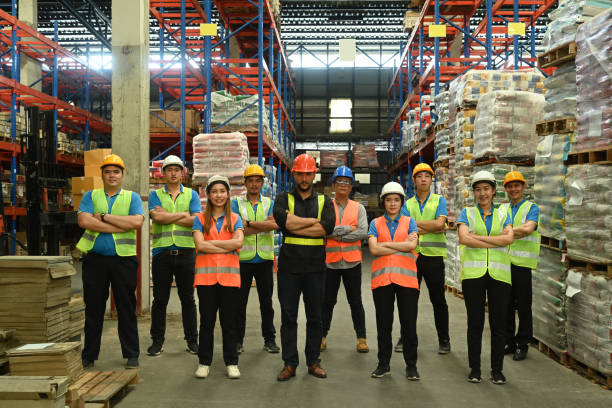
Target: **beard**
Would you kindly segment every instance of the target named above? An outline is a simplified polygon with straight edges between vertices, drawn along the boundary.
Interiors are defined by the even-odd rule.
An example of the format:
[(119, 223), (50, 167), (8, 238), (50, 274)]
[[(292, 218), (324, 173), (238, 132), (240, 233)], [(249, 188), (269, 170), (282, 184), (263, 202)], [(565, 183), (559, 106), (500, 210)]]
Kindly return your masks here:
[(303, 191), (301, 192), (305, 192), (309, 190), (312, 186), (311, 184), (308, 184), (308, 187), (304, 188), (303, 188), (301, 184), (298, 184), (297, 186), (298, 190)]

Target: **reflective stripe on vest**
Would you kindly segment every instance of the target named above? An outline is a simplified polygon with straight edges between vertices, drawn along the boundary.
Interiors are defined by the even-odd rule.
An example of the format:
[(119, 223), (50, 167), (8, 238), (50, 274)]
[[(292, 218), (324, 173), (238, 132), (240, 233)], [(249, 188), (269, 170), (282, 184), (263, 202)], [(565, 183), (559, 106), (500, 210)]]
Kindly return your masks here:
[[(244, 236), (243, 245), (240, 252), (240, 261), (248, 261), (253, 259), (256, 254), (262, 259), (267, 260), (274, 260), (274, 231), (268, 231)], [(257, 208), (257, 213), (255, 214), (253, 207), (247, 197), (238, 197), (236, 198), (240, 214), (245, 224), (246, 220), (255, 221), (265, 221), (271, 205), (271, 200), (267, 197), (263, 197)]]
[[(419, 243), (416, 252), (428, 256), (439, 256), (446, 257), (447, 253), (446, 246), (446, 233), (427, 233), (425, 234), (419, 235)], [(432, 221), (436, 219), (435, 214), (436, 214), (440, 199), (439, 195), (431, 193), (423, 209), (422, 214), (416, 195), (409, 199), (405, 204), (411, 216), (416, 221)]]
[[(482, 277), (488, 271), (491, 277), (497, 280), (511, 284), (510, 258), (507, 246), (495, 248), (473, 248), (463, 245), (460, 248), (462, 269), (461, 274), (461, 280), (466, 279), (472, 279)], [(476, 207), (467, 207), (466, 210), (469, 231), (481, 236), (493, 236), (500, 235), (503, 229), (506, 214), (503, 210), (497, 209), (493, 209), (491, 233), (487, 232), (486, 225), (479, 211)]]
[[(371, 280), (371, 288), (375, 289), (379, 287), (386, 286), (394, 283), (401, 286), (419, 289), (417, 274), (416, 260), (418, 255), (415, 251), (409, 252), (398, 252), (394, 254), (375, 257), (372, 263)], [(409, 234), (410, 217), (404, 216), (400, 216), (399, 223), (392, 240), (384, 215), (375, 219), (375, 224), (378, 234), (377, 242), (402, 242), (406, 240)]]
[[(194, 286), (206, 286), (218, 284), (228, 287), (240, 287), (240, 273), (239, 256), (238, 251), (231, 251), (231, 252), (220, 254), (197, 253), (195, 265), (195, 273)], [(226, 217), (219, 233), (214, 222), (212, 223), (208, 232), (204, 234), (204, 239), (209, 240), (227, 240), (232, 239), (233, 233), (227, 232), (226, 226), (228, 221)], [(238, 219), (238, 215), (232, 213), (230, 222), (233, 227)], [(205, 223), (204, 214), (200, 213), (197, 216), (203, 226)]]
[[(284, 244), (300, 245), (307, 246), (320, 246), (325, 245), (325, 238), (306, 238), (286, 236), (283, 241)], [(325, 196), (319, 194), (317, 198), (318, 202), (318, 209), (317, 218), (320, 222), (325, 200)], [(292, 194), (288, 193), (288, 208), (291, 214), (294, 214), (295, 198)]]
[[(107, 196), (103, 189), (92, 190), (91, 195), (94, 208), (94, 213), (104, 213), (124, 216), (129, 215), (130, 203), (131, 205), (132, 192), (127, 190), (120, 190), (109, 212)], [(134, 229), (126, 232), (111, 234), (115, 244), (115, 249), (118, 256), (137, 256), (137, 231)], [(77, 244), (77, 247), (81, 252), (86, 253), (92, 250), (96, 239), (100, 233), (94, 231), (86, 230)]]
[[(173, 245), (184, 248), (194, 248), (195, 246), (193, 239), (192, 227), (186, 227), (176, 224), (160, 224), (152, 222), (152, 248), (167, 248)], [(174, 213), (185, 212), (190, 213), (190, 204), (192, 197), (192, 189), (184, 187), (182, 192), (177, 195), (176, 200), (172, 200), (171, 195), (167, 192), (165, 188), (160, 188), (155, 192), (161, 203), (161, 207), (169, 213)]]
[[(353, 242), (347, 242), (339, 241), (332, 237), (328, 237), (326, 244), (326, 263), (327, 265), (338, 263), (342, 260), (349, 263), (361, 262), (362, 258), (361, 245), (361, 240)], [(337, 202), (333, 199), (333, 203), (336, 215), (336, 226), (341, 225), (358, 227), (359, 204), (352, 200), (348, 200), (346, 207), (341, 220), (340, 220)]]
[[(541, 236), (538, 231), (540, 218), (538, 216), (538, 226), (531, 234), (523, 238), (515, 239), (509, 248), (510, 253), (511, 263), (515, 265), (532, 269), (537, 269), (541, 240)], [(533, 203), (529, 201), (525, 201), (519, 208), (513, 219), (513, 227), (519, 227), (524, 224)], [(512, 218), (512, 212), (510, 204), (504, 204), (503, 207)]]

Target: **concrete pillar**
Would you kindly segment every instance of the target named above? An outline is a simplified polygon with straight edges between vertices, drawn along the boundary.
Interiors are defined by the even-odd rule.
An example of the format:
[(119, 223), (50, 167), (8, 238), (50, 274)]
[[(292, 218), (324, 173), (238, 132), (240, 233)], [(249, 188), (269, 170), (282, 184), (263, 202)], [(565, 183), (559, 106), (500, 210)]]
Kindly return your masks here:
[(112, 150), (124, 159), (127, 169), (123, 188), (137, 192), (143, 197), (146, 217), (142, 230), (141, 249), (141, 287), (142, 311), (149, 310), (150, 274), (149, 260), (150, 256), (149, 221), (146, 198), (148, 197), (149, 183), (148, 173), (149, 163), (149, 112), (150, 90), (149, 53), (149, 0), (112, 0)]
[[(25, 85), (29, 86), (33, 83), (41, 78), (42, 74), (41, 64), (39, 62), (28, 57), (24, 54), (21, 54), (20, 77), (20, 82)], [(36, 29), (37, 29), (38, 17), (37, 12), (38, 0), (19, 0), (18, 9), (18, 16), (19, 20)], [(36, 84), (33, 88), (40, 91), (42, 90), (42, 81)]]

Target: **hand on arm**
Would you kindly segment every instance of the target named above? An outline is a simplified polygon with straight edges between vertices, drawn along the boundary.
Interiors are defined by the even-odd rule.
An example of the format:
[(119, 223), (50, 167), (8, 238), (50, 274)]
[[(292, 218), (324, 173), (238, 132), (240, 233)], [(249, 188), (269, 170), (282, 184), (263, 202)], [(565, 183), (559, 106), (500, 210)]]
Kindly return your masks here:
[(122, 215), (106, 214), (104, 219), (105, 223), (110, 224), (125, 231), (142, 228), (141, 227), (144, 221), (144, 216), (140, 214), (132, 215)]
[(307, 228), (319, 222), (316, 218), (305, 218), (297, 216), (290, 213), (287, 209), (286, 222), (286, 229), (291, 232), (296, 233), (296, 231), (305, 228)]
[(380, 244), (378, 244), (386, 248), (392, 249), (400, 252), (409, 252), (415, 250), (417, 246), (418, 242), (418, 234), (415, 232), (409, 234), (404, 242), (387, 242)]
[(458, 227), (458, 232), (459, 240), (460, 244), (465, 245), (472, 248), (493, 248), (497, 246), (485, 242), (478, 239), (479, 236), (469, 231), (468, 225), (461, 223)]
[(438, 216), (435, 220), (425, 221), (416, 221), (419, 230), (419, 234), (434, 233), (441, 233), (445, 232), (446, 228), (446, 216)]
[(126, 231), (113, 225), (101, 221), (99, 212), (93, 215), (85, 212), (78, 213), (78, 224), (81, 228), (96, 232), (107, 233), (121, 233)]
[(528, 221), (518, 227), (514, 228), (513, 227), (514, 239), (520, 239), (525, 237), (529, 235), (536, 229), (537, 225), (538, 224), (534, 221)]
[[(168, 213), (163, 207), (157, 206), (150, 212), (151, 217), (155, 223), (165, 225), (172, 224), (176, 224), (189, 227), (193, 224), (193, 219), (188, 212)], [(190, 222), (189, 225), (184, 225), (180, 223), (184, 218), (190, 218)], [(186, 224), (187, 221), (183, 222)]]
[(327, 234), (324, 228), (321, 224), (317, 222), (313, 225), (303, 228), (295, 230), (290, 230), (291, 233), (308, 237), (321, 238), (326, 236)]
[(382, 245), (386, 243), (378, 243), (377, 237), (371, 235), (368, 240), (368, 244), (369, 250), (372, 255), (377, 256), (391, 255), (396, 253), (399, 251), (386, 247)]
[(500, 235), (494, 236), (488, 236), (474, 235), (473, 237), (477, 239), (482, 242), (492, 245), (492, 247), (501, 247), (511, 245), (514, 239), (513, 230), (512, 225), (508, 225), (501, 231)]
[(231, 239), (227, 240), (212, 240), (208, 241), (216, 247), (223, 249), (226, 253), (240, 249), (242, 247), (243, 239), (244, 235), (242, 229), (235, 230)]
[(210, 254), (218, 254), (227, 253), (228, 251), (213, 244), (213, 241), (209, 241), (205, 240), (201, 231), (193, 230), (193, 234), (195, 246), (198, 252)]

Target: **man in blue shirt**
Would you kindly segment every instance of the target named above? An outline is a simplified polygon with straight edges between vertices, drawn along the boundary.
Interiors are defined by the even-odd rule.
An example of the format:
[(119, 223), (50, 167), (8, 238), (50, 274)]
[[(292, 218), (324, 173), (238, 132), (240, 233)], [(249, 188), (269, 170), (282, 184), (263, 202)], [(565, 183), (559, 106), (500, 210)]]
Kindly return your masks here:
[(83, 197), (78, 210), (78, 225), (86, 230), (76, 247), (85, 253), (82, 270), (83, 288), (85, 307), (85, 340), (82, 352), (82, 363), (85, 368), (93, 366), (99, 355), (105, 311), (111, 285), (118, 315), (118, 331), (123, 357), (127, 359), (127, 368), (138, 368), (139, 344), (136, 311), (136, 297), (138, 261), (137, 252), (137, 230), (141, 228), (144, 218), (144, 212), (141, 198), (138, 194), (121, 188), (124, 175), (125, 166), (122, 159), (116, 155), (108, 155), (101, 166), (104, 188), (87, 192)]
[(150, 332), (153, 343), (146, 352), (153, 357), (162, 353), (165, 339), (166, 319), (166, 311), (171, 291), (172, 281), (175, 280), (178, 294), (181, 303), (183, 328), (188, 352), (196, 355), (198, 351), (197, 313), (194, 296), (195, 250), (191, 229), (196, 214), (202, 212), (199, 194), (196, 191), (185, 187), (181, 183), (185, 168), (181, 158), (170, 154), (164, 160), (162, 167), (165, 183), (164, 187), (150, 193), (148, 201), (150, 215), (153, 221), (152, 230), (153, 241), (152, 256), (153, 300), (151, 310), (151, 327)]

